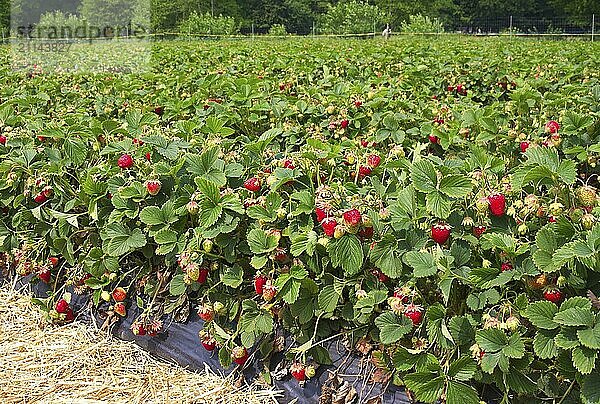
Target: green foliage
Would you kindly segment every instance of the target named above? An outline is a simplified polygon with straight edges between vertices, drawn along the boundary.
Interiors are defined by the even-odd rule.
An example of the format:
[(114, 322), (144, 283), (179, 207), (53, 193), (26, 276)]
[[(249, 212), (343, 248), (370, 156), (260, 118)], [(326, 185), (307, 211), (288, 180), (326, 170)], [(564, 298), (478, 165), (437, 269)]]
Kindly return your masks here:
[(441, 21), (437, 18), (433, 18), (419, 14), (409, 16), (407, 21), (402, 22), (400, 29), (401, 32), (408, 33), (444, 33), (444, 27)]
[(352, 0), (348, 2), (340, 2), (335, 5), (330, 6), (326, 13), (318, 18), (318, 31), (323, 34), (359, 34), (370, 33), (379, 29), (380, 25), (384, 22), (384, 14), (376, 5), (372, 5), (362, 1)]
[(271, 36), (285, 36), (288, 34), (284, 25), (282, 24), (275, 24), (269, 28), (268, 35)]
[(58, 38), (71, 38), (83, 35), (88, 29), (88, 24), (86, 20), (75, 15), (69, 14), (65, 14), (59, 11), (51, 12), (42, 15), (38, 24), (34, 30), (36, 37), (53, 39)]
[[(597, 45), (582, 43), (477, 41), (405, 37), (373, 47), (373, 41), (347, 40), (313, 43), (302, 40), (240, 42), (220, 41), (201, 48), (187, 41), (156, 42), (151, 69), (142, 74), (105, 72), (87, 76), (40, 71), (27, 75), (2, 65), (5, 94), (0, 109), (0, 129), (7, 142), (0, 146), (0, 249), (4, 272), (31, 276), (34, 283), (45, 268), (52, 270), (50, 303), (62, 297), (64, 283), (74, 284), (95, 303), (118, 286), (128, 287), (128, 309), (134, 301), (144, 309), (136, 320), (148, 326), (168, 314), (173, 321), (185, 321), (192, 310), (215, 310), (201, 331), (216, 339), (220, 364), (230, 366), (232, 348), (243, 345), (258, 359), (270, 361), (276, 336), (286, 334), (286, 360), (331, 364), (324, 342), (341, 333), (351, 345), (374, 348), (365, 355), (381, 377), (406, 386), (420, 402), (478, 403), (483, 391), (496, 390), (507, 403), (513, 399), (553, 401), (564, 396), (597, 403), (600, 338), (600, 232), (598, 199), (581, 182), (597, 188), (600, 131), (600, 61), (589, 57)], [(432, 240), (431, 227), (443, 220), (452, 231), (443, 245)], [(505, 195), (505, 213), (493, 215), (487, 198), (495, 191)], [(536, 78), (530, 73), (549, 59), (555, 72)], [(552, 136), (543, 126), (547, 120), (556, 119), (562, 127)], [(134, 165), (120, 167), (117, 161), (127, 153)], [(49, 318), (61, 323), (65, 318), (49, 309)], [(49, 268), (49, 257), (59, 257), (58, 268)], [(466, 86), (467, 94), (451, 89), (458, 84)], [(531, 143), (526, 153), (519, 146), (525, 139)], [(326, 225), (337, 223), (332, 235)], [(486, 227), (481, 235), (474, 226)]]
[(233, 17), (230, 17), (221, 15), (213, 17), (210, 13), (200, 14), (192, 12), (185, 21), (182, 22), (178, 27), (180, 32), (184, 34), (191, 34), (200, 35), (204, 34), (209, 35), (233, 35), (239, 32), (239, 26)]

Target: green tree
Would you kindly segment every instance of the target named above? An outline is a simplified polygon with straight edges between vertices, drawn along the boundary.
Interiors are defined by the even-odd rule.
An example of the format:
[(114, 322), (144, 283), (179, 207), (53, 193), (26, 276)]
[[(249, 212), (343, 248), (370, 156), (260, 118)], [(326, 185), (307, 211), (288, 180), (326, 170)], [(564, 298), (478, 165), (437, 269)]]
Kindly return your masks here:
[(334, 6), (330, 6), (327, 12), (319, 18), (318, 29), (320, 33), (334, 34), (369, 33), (380, 29), (381, 25), (385, 23), (385, 15), (378, 6), (369, 4), (361, 1), (353, 0), (349, 2), (340, 2)]
[(81, 15), (88, 21), (91, 26), (97, 27), (102, 30), (109, 27), (118, 30), (128, 26), (133, 19), (136, 6), (135, 2), (127, 0), (82, 0), (80, 11)]

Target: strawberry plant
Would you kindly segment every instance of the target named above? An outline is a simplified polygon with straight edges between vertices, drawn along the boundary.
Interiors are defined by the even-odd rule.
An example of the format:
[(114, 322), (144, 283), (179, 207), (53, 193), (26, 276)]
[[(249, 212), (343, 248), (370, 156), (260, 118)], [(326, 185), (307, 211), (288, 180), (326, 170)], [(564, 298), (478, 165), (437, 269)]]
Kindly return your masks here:
[(224, 42), (200, 51), (191, 44), (157, 43), (151, 71), (144, 73), (105, 73), (83, 77), (65, 72), (43, 72), (33, 76), (0, 68), (5, 83), (0, 110), (0, 236), (3, 273), (14, 273), (51, 284), (51, 295), (37, 301), (57, 324), (75, 319), (66, 285), (120, 318), (135, 304), (141, 311), (130, 329), (138, 338), (155, 336), (166, 328), (165, 318), (184, 322), (194, 311), (205, 321), (197, 342), (216, 355), (224, 367), (246, 365), (251, 358), (267, 361), (282, 351), (291, 377), (309, 384), (317, 366), (332, 363), (324, 342), (339, 339), (375, 364), (378, 380), (404, 386), (421, 402), (478, 403), (486, 392), (505, 402), (561, 400), (599, 402), (600, 368), (597, 364), (600, 279), (600, 237), (597, 158), (600, 153), (600, 65), (586, 55), (598, 53), (598, 44), (494, 41), (492, 48), (476, 41), (441, 40), (433, 44), (413, 38), (378, 43), (379, 52), (367, 40), (313, 44), (299, 41), (247, 43)]

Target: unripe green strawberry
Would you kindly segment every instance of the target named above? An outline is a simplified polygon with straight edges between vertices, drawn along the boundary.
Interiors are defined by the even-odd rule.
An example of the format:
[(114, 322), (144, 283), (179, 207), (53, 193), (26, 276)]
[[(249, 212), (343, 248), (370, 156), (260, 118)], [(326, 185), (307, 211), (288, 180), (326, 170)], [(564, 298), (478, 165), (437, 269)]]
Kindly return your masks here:
[(506, 321), (506, 326), (509, 330), (514, 332), (515, 331), (517, 330), (520, 324), (520, 322), (518, 318), (514, 316), (510, 316)]
[(267, 283), (263, 288), (262, 296), (263, 298), (266, 302), (270, 302), (276, 296), (277, 292), (277, 290), (275, 286)]
[(209, 239), (205, 239), (202, 244), (203, 249), (206, 253), (210, 253), (212, 251), (213, 245), (213, 241)]
[(479, 213), (486, 213), (488, 209), (489, 205), (489, 201), (488, 198), (484, 197), (480, 198), (476, 201), (476, 208)]
[(584, 229), (587, 230), (591, 230), (594, 225), (596, 221), (596, 219), (594, 215), (587, 213), (588, 214), (584, 214), (581, 218), (581, 223)]
[(216, 313), (220, 315), (224, 315), (225, 313), (225, 308), (224, 304), (218, 301), (213, 304), (213, 308)]
[(558, 216), (562, 214), (564, 206), (559, 202), (554, 202), (549, 205), (549, 213), (553, 216)]
[(107, 291), (103, 291), (102, 290), (101, 295), (102, 300), (106, 301), (106, 302), (110, 301), (111, 297), (110, 293)]
[(188, 212), (192, 215), (197, 215), (199, 211), (200, 208), (197, 202), (195, 201), (191, 201), (186, 205)]
[(583, 206), (587, 207), (596, 205), (597, 197), (596, 189), (590, 186), (586, 185), (580, 187), (576, 190), (576, 194), (579, 201)]
[(566, 286), (567, 282), (567, 278), (565, 276), (561, 275), (557, 278), (557, 279), (556, 283), (558, 287), (562, 287)]
[(338, 239), (342, 237), (346, 232), (346, 230), (341, 226), (337, 226), (334, 231), (334, 238)]
[(305, 375), (307, 378), (311, 378), (315, 376), (316, 372), (316, 370), (314, 366), (310, 365), (311, 366), (307, 366), (305, 370)]
[(185, 272), (187, 276), (192, 281), (193, 281), (197, 280), (200, 274), (200, 269), (198, 264), (194, 262), (191, 263), (185, 267)]

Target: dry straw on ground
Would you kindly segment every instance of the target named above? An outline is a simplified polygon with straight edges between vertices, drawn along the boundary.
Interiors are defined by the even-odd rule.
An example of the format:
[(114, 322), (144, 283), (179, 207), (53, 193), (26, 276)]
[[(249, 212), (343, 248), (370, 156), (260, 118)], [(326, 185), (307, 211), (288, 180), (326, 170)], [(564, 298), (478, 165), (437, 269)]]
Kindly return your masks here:
[(76, 323), (59, 327), (46, 324), (40, 311), (31, 304), (30, 298), (5, 287), (0, 289), (0, 400), (2, 404), (13, 403), (188, 403), (275, 403), (276, 393), (249, 385), (237, 388), (234, 380), (216, 375), (209, 369), (202, 375), (188, 371), (176, 365), (156, 359), (132, 343), (121, 341), (110, 337), (84, 324)]

